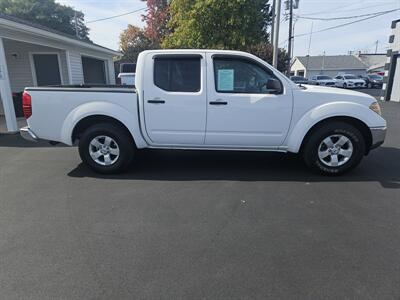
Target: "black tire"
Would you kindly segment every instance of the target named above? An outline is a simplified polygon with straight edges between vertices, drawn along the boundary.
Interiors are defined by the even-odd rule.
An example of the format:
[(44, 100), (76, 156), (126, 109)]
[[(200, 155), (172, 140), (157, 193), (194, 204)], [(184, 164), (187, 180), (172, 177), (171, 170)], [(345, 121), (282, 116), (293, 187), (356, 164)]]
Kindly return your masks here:
[(347, 84), (345, 82), (343, 85), (344, 90), (345, 89), (347, 88)]
[[(307, 139), (302, 149), (302, 155), (306, 165), (313, 170), (324, 175), (339, 175), (349, 171), (358, 165), (366, 152), (366, 147), (364, 138), (360, 131), (355, 127), (344, 122), (334, 121), (318, 127), (313, 131)], [(352, 153), (348, 160), (341, 165), (333, 167), (334, 166), (329, 166), (320, 159), (318, 154), (320, 149), (321, 144), (326, 138), (336, 135), (341, 136), (341, 135), (349, 139), (352, 145)], [(338, 157), (344, 158), (340, 154), (336, 156)]]
[[(124, 128), (116, 124), (108, 123), (100, 123), (90, 127), (84, 131), (79, 141), (79, 153), (82, 160), (88, 167), (96, 172), (104, 174), (111, 174), (120, 173), (126, 170), (130, 165), (133, 159), (136, 148), (130, 133)], [(114, 156), (115, 161), (109, 165), (102, 165), (96, 162), (92, 157), (89, 149), (90, 144), (95, 138), (101, 136), (106, 136), (113, 139), (113, 145), (119, 148), (119, 156)]]

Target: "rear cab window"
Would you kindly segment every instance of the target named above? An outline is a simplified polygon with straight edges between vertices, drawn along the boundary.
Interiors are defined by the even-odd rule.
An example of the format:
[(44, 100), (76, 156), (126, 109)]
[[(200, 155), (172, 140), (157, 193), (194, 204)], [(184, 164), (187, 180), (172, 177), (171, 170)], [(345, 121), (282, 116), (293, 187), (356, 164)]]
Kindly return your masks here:
[(201, 88), (201, 56), (162, 55), (154, 57), (154, 84), (161, 89), (170, 92), (199, 92)]

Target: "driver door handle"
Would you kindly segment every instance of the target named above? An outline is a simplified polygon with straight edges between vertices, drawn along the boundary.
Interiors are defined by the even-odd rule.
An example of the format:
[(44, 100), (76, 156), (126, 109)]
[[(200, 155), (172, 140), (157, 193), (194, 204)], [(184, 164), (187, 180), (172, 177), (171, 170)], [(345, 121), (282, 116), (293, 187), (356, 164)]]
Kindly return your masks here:
[(157, 99), (154, 99), (146, 101), (151, 104), (164, 104), (165, 102), (165, 100)]
[(226, 105), (229, 103), (226, 101), (210, 101), (209, 104), (212, 105)]

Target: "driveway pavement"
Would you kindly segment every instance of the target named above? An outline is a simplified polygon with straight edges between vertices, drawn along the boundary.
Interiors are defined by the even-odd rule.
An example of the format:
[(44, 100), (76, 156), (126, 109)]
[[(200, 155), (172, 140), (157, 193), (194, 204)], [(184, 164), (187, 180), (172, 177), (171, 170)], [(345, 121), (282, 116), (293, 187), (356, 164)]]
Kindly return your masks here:
[(375, 88), (368, 89), (364, 88), (362, 89), (354, 89), (357, 91), (361, 92), (366, 93), (374, 97), (379, 99), (384, 96), (384, 90)]
[(388, 138), (384, 145), (367, 156), (359, 167), (350, 174), (336, 178), (312, 175), (294, 155), (263, 153), (194, 152), (172, 151), (167, 152), (147, 151), (140, 153), (135, 169), (121, 176), (98, 176), (81, 165), (75, 148), (50, 147), (45, 144), (31, 144), (11, 135), (0, 135), (0, 299), (400, 299), (400, 103), (384, 103), (383, 111), (389, 123)]

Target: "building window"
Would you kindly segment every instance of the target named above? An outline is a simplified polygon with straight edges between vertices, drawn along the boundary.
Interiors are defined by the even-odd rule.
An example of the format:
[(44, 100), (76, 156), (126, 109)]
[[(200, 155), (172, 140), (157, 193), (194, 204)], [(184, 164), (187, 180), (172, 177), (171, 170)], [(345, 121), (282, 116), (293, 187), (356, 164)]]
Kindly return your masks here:
[(106, 78), (106, 72), (105, 61), (103, 60), (98, 59), (90, 57), (82, 56), (82, 63), (84, 79), (84, 83), (87, 84), (105, 84), (107, 83)]
[(55, 54), (42, 54), (36, 53), (32, 55), (34, 72), (34, 76), (36, 80), (36, 86), (62, 85), (58, 54), (54, 53)]

